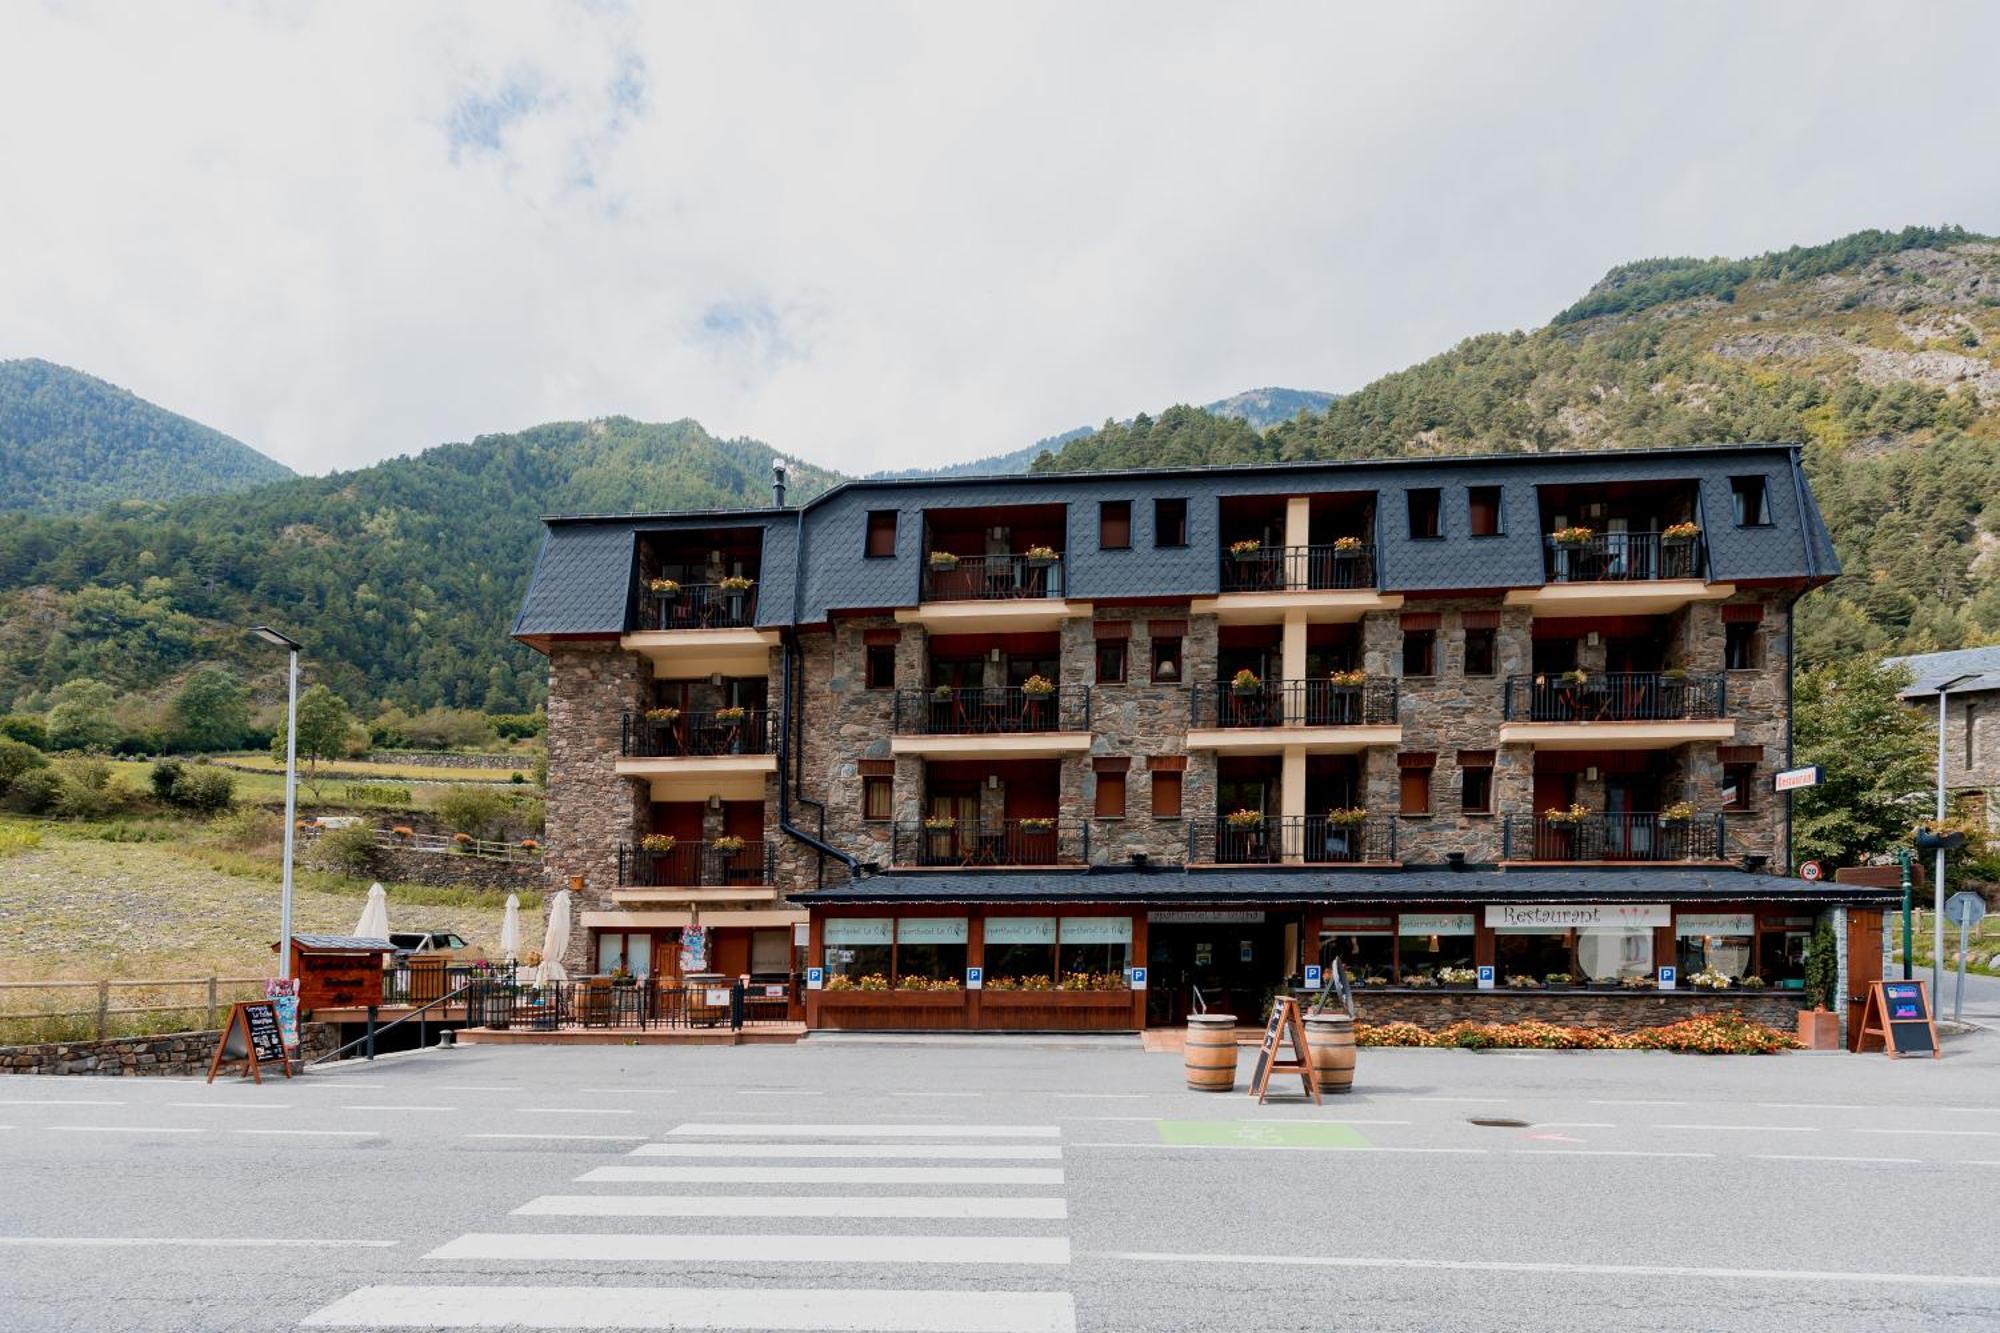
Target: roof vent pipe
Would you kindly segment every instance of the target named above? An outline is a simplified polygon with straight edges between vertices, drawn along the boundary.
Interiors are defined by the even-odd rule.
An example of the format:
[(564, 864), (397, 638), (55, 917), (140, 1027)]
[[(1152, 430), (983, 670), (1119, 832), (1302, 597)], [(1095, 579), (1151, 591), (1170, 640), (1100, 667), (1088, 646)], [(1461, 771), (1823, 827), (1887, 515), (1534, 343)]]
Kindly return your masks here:
[(786, 503), (786, 485), (787, 475), (785, 465), (781, 462), (774, 462), (772, 468), (772, 493), (775, 507), (783, 508)]

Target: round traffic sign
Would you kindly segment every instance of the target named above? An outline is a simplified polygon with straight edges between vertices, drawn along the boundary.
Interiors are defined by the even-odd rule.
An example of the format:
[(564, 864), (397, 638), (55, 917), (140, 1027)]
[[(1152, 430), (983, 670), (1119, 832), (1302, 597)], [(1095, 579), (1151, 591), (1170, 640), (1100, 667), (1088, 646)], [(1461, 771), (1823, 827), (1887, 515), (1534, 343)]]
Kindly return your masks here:
[(1812, 859), (1800, 864), (1799, 873), (1802, 878), (1808, 881), (1817, 881), (1821, 879), (1824, 873), (1820, 862)]

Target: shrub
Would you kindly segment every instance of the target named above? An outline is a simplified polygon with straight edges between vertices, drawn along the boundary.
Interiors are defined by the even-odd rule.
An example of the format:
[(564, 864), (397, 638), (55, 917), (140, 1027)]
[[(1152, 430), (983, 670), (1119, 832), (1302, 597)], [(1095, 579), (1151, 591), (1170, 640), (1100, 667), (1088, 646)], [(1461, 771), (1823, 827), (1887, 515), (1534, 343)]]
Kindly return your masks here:
[(542, 733), (546, 726), (546, 714), (541, 712), (525, 714), (496, 714), (489, 717), (490, 724), (500, 737), (507, 740), (527, 739)]
[(0, 794), (4, 794), (16, 778), (29, 771), (46, 767), (48, 760), (39, 749), (22, 741), (11, 739), (0, 739)]
[(44, 767), (30, 770), (16, 777), (9, 785), (6, 795), (6, 803), (9, 809), (26, 814), (44, 814), (53, 809), (62, 790), (62, 779), (53, 769)]
[(407, 807), (413, 804), (413, 792), (409, 786), (390, 784), (351, 784), (345, 787), (346, 799), (350, 804)]
[(1433, 1031), (1405, 1022), (1377, 1025), (1355, 1024), (1357, 1045), (1484, 1049), (1656, 1050), (1711, 1054), (1768, 1054), (1797, 1047), (1794, 1037), (1730, 1012), (1698, 1016), (1663, 1026), (1622, 1033), (1596, 1028), (1563, 1026), (1534, 1020), (1495, 1024), (1461, 1022)]
[(36, 829), (10, 825), (0, 825), (0, 858), (37, 848), (41, 845), (41, 833)]
[(378, 857), (373, 830), (364, 825), (357, 824), (330, 830), (321, 835), (318, 844), (321, 859), (331, 867), (352, 876), (359, 877), (372, 873)]
[(49, 749), (46, 723), (39, 717), (26, 714), (9, 714), (0, 717), (0, 736), (42, 750)]
[(107, 762), (96, 757), (73, 756), (61, 760), (54, 768), (61, 782), (52, 812), (60, 816), (76, 820), (101, 819), (125, 808), (127, 792), (112, 780), (112, 772)]
[(177, 804), (194, 812), (212, 815), (229, 809), (234, 803), (234, 779), (228, 772), (211, 766), (195, 766), (183, 773), (173, 790), (172, 800)]
[(163, 758), (155, 762), (150, 772), (149, 781), (155, 796), (164, 801), (173, 802), (175, 789), (185, 771), (185, 766), (179, 759)]
[(277, 813), (249, 805), (215, 820), (209, 827), (215, 842), (231, 850), (248, 852), (269, 849), (276, 846), (282, 838), (283, 820)]
[(449, 829), (479, 838), (494, 838), (511, 809), (511, 802), (501, 793), (482, 787), (466, 785), (454, 787), (438, 800), (436, 807), (437, 818)]

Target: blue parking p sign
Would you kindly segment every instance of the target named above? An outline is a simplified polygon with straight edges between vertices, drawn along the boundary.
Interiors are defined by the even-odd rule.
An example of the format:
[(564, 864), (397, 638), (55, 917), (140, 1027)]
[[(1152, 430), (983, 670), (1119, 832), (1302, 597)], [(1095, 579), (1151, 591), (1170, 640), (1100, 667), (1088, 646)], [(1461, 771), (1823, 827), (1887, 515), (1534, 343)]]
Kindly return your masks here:
[(968, 991), (983, 990), (983, 967), (967, 967), (965, 975), (965, 986)]
[(1137, 991), (1143, 991), (1147, 989), (1148, 968), (1141, 966), (1135, 966), (1128, 969), (1130, 989)]
[(1323, 983), (1323, 969), (1321, 965), (1309, 964), (1303, 968), (1305, 989), (1319, 989)]
[(1665, 990), (1677, 989), (1677, 968), (1673, 966), (1663, 966), (1658, 969), (1658, 985), (1660, 989)]
[(807, 968), (806, 980), (808, 990), (822, 990), (824, 981), (824, 968), (815, 966)]
[(1495, 968), (1491, 965), (1480, 965), (1477, 969), (1477, 986), (1481, 989), (1492, 989), (1495, 985)]

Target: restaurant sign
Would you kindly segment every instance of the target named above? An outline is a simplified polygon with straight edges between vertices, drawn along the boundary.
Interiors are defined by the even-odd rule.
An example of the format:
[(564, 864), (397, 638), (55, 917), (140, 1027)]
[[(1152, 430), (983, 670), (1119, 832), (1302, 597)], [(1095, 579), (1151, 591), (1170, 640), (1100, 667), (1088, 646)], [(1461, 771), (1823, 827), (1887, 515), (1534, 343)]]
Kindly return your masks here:
[(1161, 909), (1148, 911), (1148, 922), (1154, 924), (1262, 924), (1265, 920), (1265, 912), (1258, 910)]
[(1666, 903), (1559, 904), (1490, 904), (1485, 909), (1486, 925), (1502, 931), (1548, 931), (1613, 927), (1660, 927), (1671, 925), (1671, 908)]

